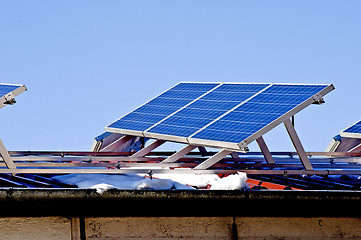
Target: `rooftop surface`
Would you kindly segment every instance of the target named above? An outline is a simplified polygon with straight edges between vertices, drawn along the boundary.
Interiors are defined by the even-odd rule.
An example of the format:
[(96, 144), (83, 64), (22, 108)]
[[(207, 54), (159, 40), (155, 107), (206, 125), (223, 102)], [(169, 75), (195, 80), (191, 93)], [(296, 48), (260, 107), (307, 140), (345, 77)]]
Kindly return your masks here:
[[(77, 188), (74, 182), (62, 182), (54, 176), (69, 174), (94, 174), (98, 173), (101, 175), (91, 175), (95, 178), (100, 178), (106, 174), (142, 174), (143, 177), (166, 178), (177, 175), (184, 179), (190, 178), (198, 173), (214, 175), (221, 178), (239, 172), (247, 173), (247, 184), (251, 190), (266, 189), (273, 190), (277, 189), (310, 190), (360, 190), (361, 182), (359, 176), (361, 172), (361, 153), (312, 153), (308, 153), (314, 170), (310, 171), (304, 170), (296, 153), (286, 152), (273, 153), (275, 164), (268, 164), (260, 152), (252, 152), (245, 154), (239, 153), (238, 157), (228, 157), (206, 170), (194, 170), (189, 168), (207, 159), (207, 155), (213, 156), (215, 152), (191, 152), (174, 163), (161, 163), (164, 159), (173, 154), (173, 152), (154, 152), (141, 158), (130, 158), (133, 153), (125, 152), (47, 152), (10, 152), (17, 168), (12, 170), (15, 174), (11, 174), (10, 170), (4, 166), (0, 170), (0, 187), (25, 188)], [(187, 182), (184, 184), (203, 189), (208, 186), (197, 186)], [(327, 154), (334, 156), (324, 156)]]

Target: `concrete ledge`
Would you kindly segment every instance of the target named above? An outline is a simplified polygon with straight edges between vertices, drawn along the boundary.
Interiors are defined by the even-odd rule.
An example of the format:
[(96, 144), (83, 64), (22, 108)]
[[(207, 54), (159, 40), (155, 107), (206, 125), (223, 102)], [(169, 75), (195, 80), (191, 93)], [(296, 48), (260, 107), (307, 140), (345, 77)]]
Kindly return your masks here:
[(334, 217), (361, 217), (361, 212), (359, 206), (361, 202), (361, 191), (212, 191), (206, 190), (182, 191), (178, 190), (162, 191), (144, 190), (140, 191), (128, 190), (110, 190), (101, 195), (90, 189), (0, 189), (0, 202), (2, 209), (0, 216), (53, 216), (76, 217), (80, 216), (91, 217), (157, 216), (234, 216), (261, 216), (317, 217), (321, 216)]

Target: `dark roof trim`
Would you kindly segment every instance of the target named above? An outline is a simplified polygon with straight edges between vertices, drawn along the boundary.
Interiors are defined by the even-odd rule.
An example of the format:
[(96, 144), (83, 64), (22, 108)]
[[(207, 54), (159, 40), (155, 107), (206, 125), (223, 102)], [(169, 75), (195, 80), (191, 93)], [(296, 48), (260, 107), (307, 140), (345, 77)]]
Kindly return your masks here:
[(100, 196), (95, 190), (89, 189), (0, 189), (0, 202), (2, 209), (0, 216), (57, 216), (72, 217), (87, 216), (91, 217), (102, 216), (185, 216), (278, 216), (301, 217), (361, 217), (361, 210), (359, 206), (361, 202), (361, 191), (355, 191), (237, 191), (186, 191), (180, 190), (160, 191), (148, 190), (140, 191), (111, 189)]

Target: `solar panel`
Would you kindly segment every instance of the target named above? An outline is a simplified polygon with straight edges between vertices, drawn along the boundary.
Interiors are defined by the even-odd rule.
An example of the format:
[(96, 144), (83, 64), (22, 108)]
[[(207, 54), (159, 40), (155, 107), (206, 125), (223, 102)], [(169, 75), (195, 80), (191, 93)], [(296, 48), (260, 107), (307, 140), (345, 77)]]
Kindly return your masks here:
[[(212, 92), (208, 92), (178, 112), (152, 127), (145, 132), (144, 135), (151, 138), (156, 138), (163, 137), (159, 135), (173, 136), (172, 140), (176, 140), (174, 136), (184, 137), (188, 137), (201, 129), (219, 117), (225, 114), (230, 110), (234, 108), (261, 90), (267, 87), (269, 84), (219, 84), (217, 88), (214, 88)], [(199, 113), (194, 115), (194, 111), (204, 111)], [(177, 139), (182, 142), (186, 142), (186, 139)], [(192, 114), (186, 114), (193, 110)]]
[(359, 121), (342, 131), (340, 134), (343, 137), (357, 138), (361, 138), (361, 120)]
[[(305, 101), (318, 93), (328, 85), (308, 85), (294, 85), (274, 84), (260, 93), (254, 96), (246, 102), (216, 121), (190, 138), (220, 141), (233, 142), (240, 142), (255, 133), (293, 109)], [(253, 115), (252, 118), (248, 118), (248, 114)], [(244, 119), (246, 116), (248, 119)]]
[(218, 83), (180, 83), (156, 97), (118, 120), (109, 125), (108, 128), (113, 132), (138, 136), (143, 136), (143, 132), (154, 125), (187, 105), (215, 87), (219, 85)]
[(0, 83), (0, 108), (8, 104), (11, 104), (15, 103), (15, 96), (16, 96), (25, 91), (26, 91), (26, 87), (23, 85), (12, 84)]
[(106, 127), (106, 131), (184, 143), (195, 145), (217, 147), (231, 149), (241, 149), (246, 145), (307, 106), (320, 99), (324, 95), (335, 88), (331, 85), (297, 84), (267, 84), (245, 83), (180, 83), (132, 112)]

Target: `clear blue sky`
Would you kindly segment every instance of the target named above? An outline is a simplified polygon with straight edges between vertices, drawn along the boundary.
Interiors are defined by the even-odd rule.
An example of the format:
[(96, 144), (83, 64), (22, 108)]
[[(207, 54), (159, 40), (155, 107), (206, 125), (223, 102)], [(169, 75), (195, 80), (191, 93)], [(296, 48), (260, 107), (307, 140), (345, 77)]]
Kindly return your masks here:
[[(275, 82), (318, 83), (333, 83), (336, 89), (325, 97), (326, 104), (319, 106), (312, 105), (296, 115), (296, 128), (307, 151), (323, 151), (333, 136), (343, 129), (361, 118), (361, 1), (174, 1), (49, 1), (36, 0), (30, 1), (2, 0), (0, 4), (0, 82), (26, 84), (28, 91), (17, 97), (18, 104), (1, 109), (0, 136), (9, 150), (88, 150), (94, 137), (103, 132), (105, 126), (180, 81)], [(268, 133), (265, 138), (271, 150), (294, 150), (283, 126)], [(253, 143), (250, 150), (258, 150)]]

